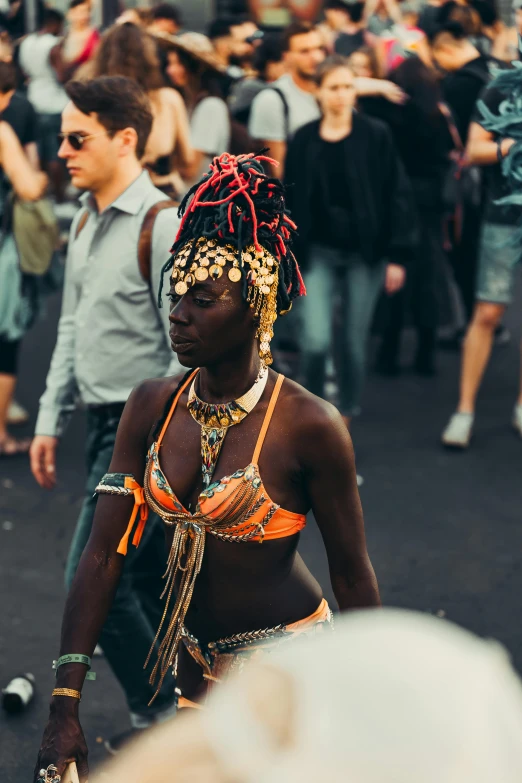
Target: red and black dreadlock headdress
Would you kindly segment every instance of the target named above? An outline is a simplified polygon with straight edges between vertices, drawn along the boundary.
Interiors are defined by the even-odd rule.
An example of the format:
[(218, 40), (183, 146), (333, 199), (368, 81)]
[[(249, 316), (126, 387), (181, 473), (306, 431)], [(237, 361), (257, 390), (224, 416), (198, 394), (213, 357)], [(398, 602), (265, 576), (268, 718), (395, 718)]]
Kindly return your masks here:
[(276, 163), (262, 154), (234, 155), (225, 153), (213, 160), (208, 171), (201, 180), (188, 191), (181, 204), (178, 215), (183, 219), (171, 251), (172, 255), (163, 272), (172, 269), (176, 255), (183, 248), (191, 247), (187, 257), (188, 268), (196, 255), (198, 239), (214, 240), (221, 245), (231, 245), (237, 250), (244, 293), (246, 298), (250, 281), (248, 268), (241, 261), (246, 248), (265, 249), (274, 259), (278, 267), (277, 313), (281, 314), (289, 310), (292, 300), (306, 292), (297, 262), (290, 249), (293, 236), (296, 232), (296, 227), (285, 208), (284, 186), (278, 179), (267, 176), (263, 168), (263, 162)]

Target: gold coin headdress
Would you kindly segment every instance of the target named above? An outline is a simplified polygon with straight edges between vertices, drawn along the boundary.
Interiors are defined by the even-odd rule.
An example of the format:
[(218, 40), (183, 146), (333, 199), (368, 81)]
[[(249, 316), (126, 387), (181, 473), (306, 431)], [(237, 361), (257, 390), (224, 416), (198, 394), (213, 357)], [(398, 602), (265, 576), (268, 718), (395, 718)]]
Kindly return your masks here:
[(260, 357), (266, 365), (271, 364), (270, 343), (276, 318), (290, 310), (293, 299), (307, 292), (296, 260), (290, 249), (296, 227), (285, 208), (284, 187), (278, 179), (267, 176), (263, 168), (263, 162), (276, 163), (271, 158), (255, 154), (235, 156), (226, 153), (214, 159), (207, 174), (186, 195), (180, 207), (181, 224), (172, 250), (172, 255), (163, 271), (171, 271), (176, 293), (182, 297), (195, 282), (218, 279), (226, 273), (230, 281), (243, 285), (243, 293), (259, 320), (258, 336), (260, 344)]

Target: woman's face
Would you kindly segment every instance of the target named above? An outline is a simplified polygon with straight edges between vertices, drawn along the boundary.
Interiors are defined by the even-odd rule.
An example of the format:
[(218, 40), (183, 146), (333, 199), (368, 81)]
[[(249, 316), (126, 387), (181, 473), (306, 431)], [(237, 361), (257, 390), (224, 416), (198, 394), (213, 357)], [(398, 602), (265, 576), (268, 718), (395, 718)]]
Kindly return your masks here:
[(244, 299), (242, 293), (242, 282), (231, 282), (228, 277), (229, 265), (223, 267), (220, 279), (197, 282), (182, 296), (177, 296), (174, 289), (175, 281), (171, 281), (170, 296), (170, 336), (172, 348), (177, 354), (179, 362), (185, 367), (204, 367), (223, 361), (232, 360), (246, 350), (251, 351), (254, 343), (257, 325), (253, 310)]
[(170, 51), (168, 54), (168, 64), (166, 70), (167, 75), (174, 86), (181, 88), (187, 85), (187, 72), (176, 51)]
[(353, 108), (356, 96), (352, 73), (350, 69), (346, 67), (339, 67), (327, 74), (323, 79), (318, 91), (318, 98), (324, 114), (339, 114)]
[(71, 25), (77, 28), (84, 28), (88, 26), (90, 22), (91, 7), (89, 2), (85, 2), (69, 10), (67, 14), (67, 19)]
[(354, 52), (349, 59), (350, 67), (355, 77), (362, 77), (373, 78), (372, 65), (369, 56), (362, 52)]

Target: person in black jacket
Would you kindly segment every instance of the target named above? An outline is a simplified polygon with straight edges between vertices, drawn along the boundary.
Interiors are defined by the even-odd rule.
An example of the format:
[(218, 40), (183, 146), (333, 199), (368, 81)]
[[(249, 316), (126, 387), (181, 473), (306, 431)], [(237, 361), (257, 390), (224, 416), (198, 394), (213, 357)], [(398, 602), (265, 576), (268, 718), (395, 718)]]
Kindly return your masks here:
[(355, 92), (352, 74), (344, 58), (335, 55), (320, 66), (317, 76), (318, 96), (322, 111), (322, 119), (305, 125), (295, 135), (288, 148), (285, 176), (289, 189), (289, 201), (293, 216), (300, 228), (297, 252), (300, 262), (305, 264), (305, 282), (309, 282), (309, 293), (302, 305), (303, 326), (301, 335), (306, 387), (312, 392), (324, 397), (325, 363), (333, 344), (334, 293), (339, 292), (342, 298), (343, 337), (335, 351), (340, 410), (347, 423), (359, 412), (365, 372), (367, 338), (376, 301), (384, 283), (389, 293), (401, 289), (405, 280), (405, 267), (411, 257), (415, 244), (415, 214), (413, 209), (410, 186), (386, 124), (354, 112)]

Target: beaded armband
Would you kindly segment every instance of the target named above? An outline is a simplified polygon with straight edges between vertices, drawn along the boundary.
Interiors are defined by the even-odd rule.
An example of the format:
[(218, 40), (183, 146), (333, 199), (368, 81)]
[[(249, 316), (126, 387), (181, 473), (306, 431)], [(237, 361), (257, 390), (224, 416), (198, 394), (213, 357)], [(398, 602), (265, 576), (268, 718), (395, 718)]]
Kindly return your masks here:
[(148, 516), (148, 507), (145, 500), (143, 489), (131, 474), (115, 473), (109, 473), (104, 475), (96, 487), (94, 495), (109, 494), (123, 496), (134, 495), (134, 507), (126, 531), (119, 544), (117, 551), (119, 554), (126, 555), (128, 550), (128, 541), (131, 534), (139, 511), (139, 521), (132, 539), (132, 543), (135, 547), (139, 546)]
[(87, 666), (88, 668), (85, 679), (90, 681), (96, 680), (96, 673), (91, 670), (91, 659), (89, 656), (82, 654), (67, 654), (62, 656), (58, 659), (53, 661), (52, 667), (58, 674), (58, 668), (62, 665), (70, 663), (81, 663)]

